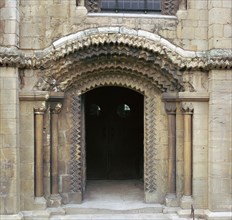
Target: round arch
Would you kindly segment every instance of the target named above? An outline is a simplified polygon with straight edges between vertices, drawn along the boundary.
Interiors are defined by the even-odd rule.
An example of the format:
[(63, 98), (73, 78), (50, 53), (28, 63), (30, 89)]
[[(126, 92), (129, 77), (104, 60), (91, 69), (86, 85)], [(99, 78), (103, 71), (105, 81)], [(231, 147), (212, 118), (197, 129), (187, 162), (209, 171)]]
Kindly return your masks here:
[(144, 100), (144, 191), (145, 201), (150, 202), (156, 202), (161, 203), (165, 194), (164, 189), (165, 182), (164, 178), (157, 178), (163, 175), (164, 170), (157, 168), (162, 166), (159, 163), (159, 151), (162, 147), (162, 143), (158, 141), (162, 135), (160, 128), (161, 127), (160, 122), (163, 116), (160, 111), (163, 105), (160, 94), (162, 93), (161, 90), (154, 85), (151, 80), (146, 77), (137, 76), (116, 70), (108, 71), (96, 72), (85, 74), (74, 81), (72, 85), (65, 93), (71, 98), (70, 105), (72, 121), (71, 144), (71, 165), (70, 169), (71, 181), (71, 192), (78, 195), (77, 198), (82, 198), (85, 178), (83, 175), (84, 163), (85, 147), (83, 141), (83, 108), (82, 95), (88, 91), (103, 86), (118, 86), (128, 88), (144, 95)]
[(71, 165), (69, 170), (71, 182), (70, 187), (71, 198), (79, 198), (75, 200), (80, 202), (83, 196), (84, 182), (83, 169), (85, 150), (83, 132), (83, 108), (82, 95), (92, 89), (103, 86), (120, 86), (134, 90), (144, 95), (144, 179), (145, 201), (152, 202), (162, 203), (166, 194), (165, 187), (165, 177), (164, 162), (160, 158), (162, 154), (160, 149), (164, 148), (160, 140), (162, 136), (162, 132), (165, 128), (166, 115), (162, 115), (163, 104), (161, 100), (161, 93), (166, 92), (177, 92), (182, 90), (181, 75), (177, 64), (171, 60), (172, 56), (166, 52), (171, 49), (159, 44), (161, 40), (154, 37), (149, 39), (145, 37), (122, 33), (87, 33), (83, 36), (79, 37), (72, 42), (66, 39), (64, 43), (54, 44), (55, 51), (49, 55), (51, 59), (44, 58), (41, 62), (41, 68), (38, 73), (40, 78), (36, 86), (38, 90), (57, 91), (64, 91), (69, 99), (69, 104), (68, 108), (71, 109), (71, 138), (70, 136), (71, 148), (70, 160)]
[(182, 56), (177, 52), (174, 45), (154, 34), (148, 32), (125, 29), (117, 27), (118, 28), (100, 28), (83, 31), (77, 33), (63, 38), (53, 43), (53, 47), (41, 52), (41, 59), (35, 61), (35, 65), (41, 70), (36, 70), (40, 78), (36, 86), (40, 90), (52, 90), (53, 88), (64, 91), (68, 88), (72, 86), (73, 82), (87, 73), (99, 71), (118, 70), (127, 72), (130, 74), (137, 74), (152, 80), (154, 84), (159, 85), (162, 92), (167, 91), (183, 91), (182, 80), (182, 74), (181, 69), (188, 59), (184, 60)]

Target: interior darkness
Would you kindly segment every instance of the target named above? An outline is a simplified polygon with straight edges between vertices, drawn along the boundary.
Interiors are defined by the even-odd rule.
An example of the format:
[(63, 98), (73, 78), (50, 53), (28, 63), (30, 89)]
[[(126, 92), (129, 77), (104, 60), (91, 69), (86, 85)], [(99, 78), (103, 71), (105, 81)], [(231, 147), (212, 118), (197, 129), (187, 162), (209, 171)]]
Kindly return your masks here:
[(87, 92), (85, 97), (86, 137), (86, 145), (87, 179), (104, 180), (106, 179), (113, 180), (139, 179), (143, 178), (143, 102), (143, 95), (132, 90), (120, 87), (101, 87)]

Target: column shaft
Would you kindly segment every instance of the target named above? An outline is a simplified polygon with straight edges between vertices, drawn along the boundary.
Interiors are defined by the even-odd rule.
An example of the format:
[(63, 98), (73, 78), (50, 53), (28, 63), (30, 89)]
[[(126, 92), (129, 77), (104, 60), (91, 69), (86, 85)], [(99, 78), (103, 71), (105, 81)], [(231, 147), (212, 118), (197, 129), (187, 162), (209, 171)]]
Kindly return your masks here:
[(51, 121), (52, 127), (52, 140), (51, 157), (51, 190), (52, 194), (58, 194), (58, 114), (53, 113), (52, 116), (52, 123)]
[(191, 196), (192, 192), (192, 115), (190, 114), (184, 114), (184, 195), (187, 196)]
[(35, 196), (38, 197), (44, 196), (43, 195), (43, 154), (43, 113), (37, 113), (39, 112), (35, 113)]
[(168, 185), (169, 193), (175, 193), (176, 191), (176, 119), (175, 114), (169, 114), (168, 117), (168, 156)]

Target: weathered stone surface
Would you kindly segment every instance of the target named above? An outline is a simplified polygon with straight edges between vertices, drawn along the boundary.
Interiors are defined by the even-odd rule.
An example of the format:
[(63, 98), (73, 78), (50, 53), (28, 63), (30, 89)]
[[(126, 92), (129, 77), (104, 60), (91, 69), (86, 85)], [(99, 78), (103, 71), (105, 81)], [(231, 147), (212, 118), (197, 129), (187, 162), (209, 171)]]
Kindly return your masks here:
[[(231, 69), (232, 65), (231, 44), (231, 1), (208, 0), (180, 1), (179, 10), (176, 1), (162, 0), (162, 13), (177, 15), (170, 16), (153, 13), (144, 14), (136, 13), (88, 13), (83, 0), (77, 2), (64, 0), (44, 1), (24, 0), (18, 1), (0, 0), (0, 176), (0, 214), (17, 213), (21, 210), (43, 210), (54, 201), (49, 199), (51, 194), (52, 143), (52, 121), (49, 113), (54, 113), (49, 102), (56, 102), (63, 98), (56, 93), (63, 90), (65, 94), (62, 110), (57, 117), (58, 123), (58, 174), (59, 190), (64, 204), (81, 202), (83, 198), (84, 186), (86, 175), (85, 153), (86, 145), (84, 126), (84, 105), (81, 100), (86, 92), (101, 86), (122, 86), (144, 94), (144, 189), (144, 197), (147, 202), (167, 203), (171, 206), (181, 206), (184, 210), (183, 215), (189, 214), (191, 205), (196, 209), (214, 211), (201, 211), (202, 216), (209, 219), (227, 218), (231, 208), (231, 150), (232, 78)], [(166, 197), (168, 190), (168, 117), (164, 107), (166, 101), (176, 102), (176, 153), (175, 157), (176, 171), (176, 185), (173, 199)], [(190, 198), (182, 197), (184, 192), (184, 125), (180, 102), (191, 102), (193, 107), (184, 108), (192, 113), (192, 193)], [(47, 111), (43, 116), (44, 123), (41, 127), (43, 153), (42, 158), (44, 169), (42, 174), (44, 191), (44, 197), (34, 199), (35, 191), (35, 114), (34, 109), (41, 106), (42, 102), (46, 102)], [(49, 218), (49, 213), (43, 212), (42, 216)], [(55, 204), (61, 206), (60, 196)]]

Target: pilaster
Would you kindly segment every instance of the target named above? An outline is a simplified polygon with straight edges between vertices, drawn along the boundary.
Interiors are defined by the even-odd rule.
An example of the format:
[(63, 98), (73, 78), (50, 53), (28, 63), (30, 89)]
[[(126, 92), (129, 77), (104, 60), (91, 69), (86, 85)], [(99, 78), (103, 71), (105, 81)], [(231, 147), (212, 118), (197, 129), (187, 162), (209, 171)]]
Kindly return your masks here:
[(232, 157), (231, 151), (232, 135), (232, 76), (232, 72), (228, 70), (215, 70), (210, 72), (209, 77), (210, 98), (209, 107), (209, 130), (208, 169), (208, 176), (209, 180), (208, 184), (208, 192), (209, 196), (208, 199), (209, 206), (209, 210), (213, 212), (231, 212), (231, 199), (232, 171), (231, 167)]

